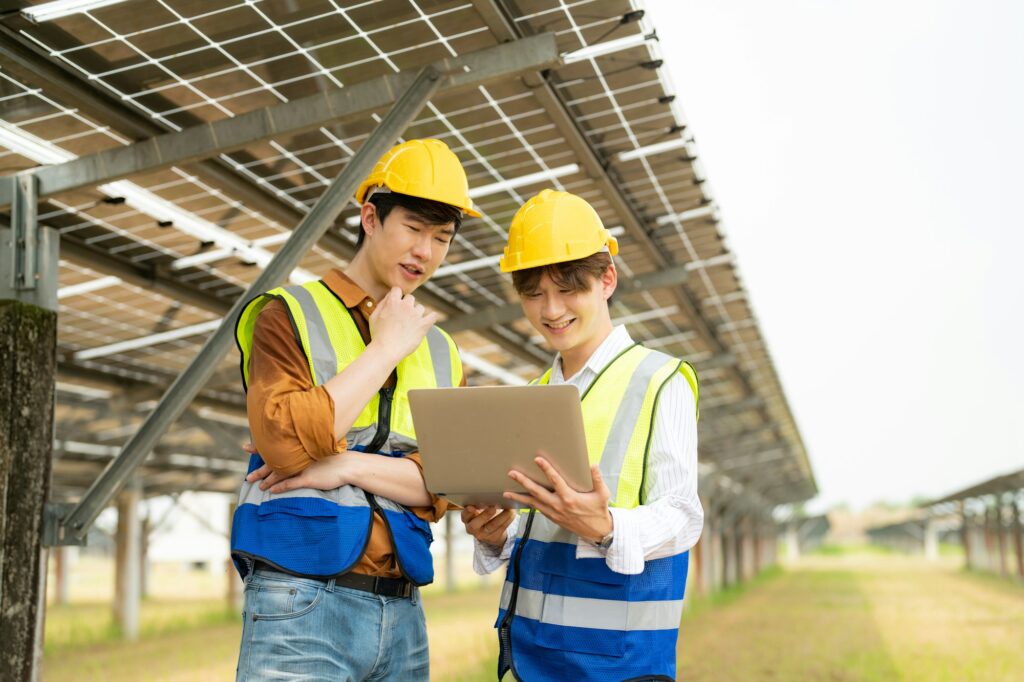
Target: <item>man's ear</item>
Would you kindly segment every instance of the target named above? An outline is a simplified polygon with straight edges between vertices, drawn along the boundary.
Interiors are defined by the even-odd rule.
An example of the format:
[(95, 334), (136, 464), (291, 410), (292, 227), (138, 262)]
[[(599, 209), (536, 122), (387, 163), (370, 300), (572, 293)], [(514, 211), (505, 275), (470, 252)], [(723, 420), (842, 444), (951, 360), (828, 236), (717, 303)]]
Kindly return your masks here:
[(374, 204), (369, 201), (367, 201), (362, 204), (360, 213), (362, 228), (368, 237), (375, 233), (379, 225), (377, 218), (376, 208)]
[(617, 285), (617, 271), (613, 261), (611, 262), (601, 278), (601, 282), (603, 298), (607, 301), (615, 292)]

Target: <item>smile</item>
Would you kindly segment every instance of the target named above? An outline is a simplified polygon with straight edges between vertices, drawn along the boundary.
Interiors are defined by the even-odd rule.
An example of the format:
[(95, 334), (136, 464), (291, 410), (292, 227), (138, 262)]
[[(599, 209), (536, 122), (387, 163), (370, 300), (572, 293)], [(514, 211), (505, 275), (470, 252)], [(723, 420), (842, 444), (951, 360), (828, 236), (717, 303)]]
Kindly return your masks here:
[(555, 323), (544, 323), (544, 326), (550, 330), (553, 334), (562, 334), (576, 321), (575, 318), (567, 321)]

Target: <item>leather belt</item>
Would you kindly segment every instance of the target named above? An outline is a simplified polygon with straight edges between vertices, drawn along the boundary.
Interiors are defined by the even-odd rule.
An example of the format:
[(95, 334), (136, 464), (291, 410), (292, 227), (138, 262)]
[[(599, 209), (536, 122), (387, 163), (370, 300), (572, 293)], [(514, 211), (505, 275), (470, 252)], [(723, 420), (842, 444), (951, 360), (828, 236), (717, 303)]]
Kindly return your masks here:
[[(355, 573), (347, 573), (334, 579), (335, 584), (383, 596), (409, 598), (417, 587), (404, 578), (387, 578)], [(260, 561), (255, 563), (255, 569), (288, 574), (292, 574)]]
[(387, 578), (354, 573), (348, 573), (335, 578), (335, 584), (383, 596), (408, 598), (412, 595), (415, 587), (412, 583), (403, 578)]

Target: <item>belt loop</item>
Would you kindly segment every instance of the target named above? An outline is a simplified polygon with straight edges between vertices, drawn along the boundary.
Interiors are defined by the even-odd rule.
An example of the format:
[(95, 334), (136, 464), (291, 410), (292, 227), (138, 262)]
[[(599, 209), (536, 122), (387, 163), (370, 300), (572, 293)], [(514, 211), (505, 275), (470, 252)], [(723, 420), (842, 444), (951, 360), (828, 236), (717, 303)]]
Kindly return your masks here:
[(416, 606), (418, 602), (419, 592), (418, 588), (414, 585), (410, 585), (410, 596), (409, 594), (410, 601), (413, 606)]
[(337, 579), (333, 577), (327, 581), (326, 587), (326, 591), (330, 592), (334, 592), (335, 584)]

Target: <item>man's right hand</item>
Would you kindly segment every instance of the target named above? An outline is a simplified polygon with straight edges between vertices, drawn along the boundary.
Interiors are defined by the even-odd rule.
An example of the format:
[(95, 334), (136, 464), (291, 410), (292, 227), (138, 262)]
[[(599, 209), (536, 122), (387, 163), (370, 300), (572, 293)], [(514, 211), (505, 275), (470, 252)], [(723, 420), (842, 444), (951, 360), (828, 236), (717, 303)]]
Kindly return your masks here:
[(397, 363), (416, 350), (431, 327), (441, 318), (437, 312), (427, 312), (421, 304), (417, 303), (412, 295), (403, 295), (400, 288), (394, 287), (378, 303), (376, 308), (370, 316), (369, 325), (373, 344), (380, 344)]
[(511, 509), (502, 509), (492, 506), (481, 507), (467, 506), (461, 513), (461, 518), (468, 533), (481, 542), (494, 546), (501, 547), (505, 545), (507, 528), (515, 518), (515, 511)]

